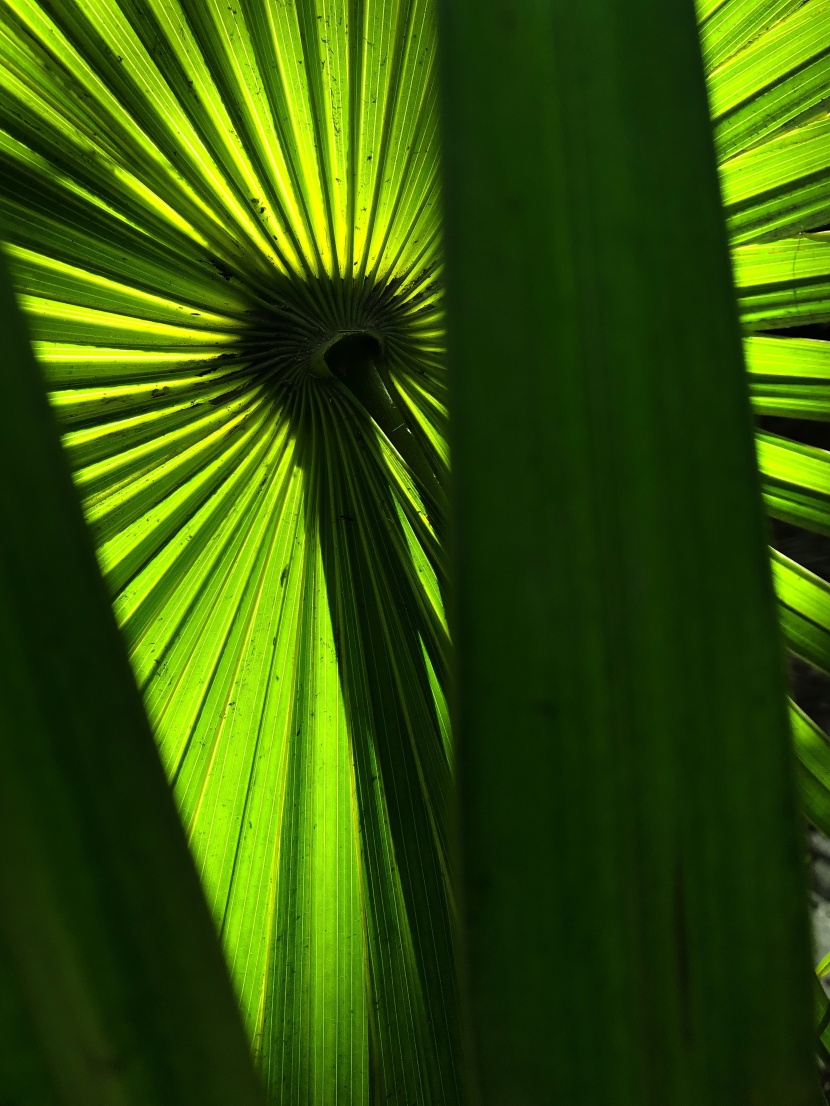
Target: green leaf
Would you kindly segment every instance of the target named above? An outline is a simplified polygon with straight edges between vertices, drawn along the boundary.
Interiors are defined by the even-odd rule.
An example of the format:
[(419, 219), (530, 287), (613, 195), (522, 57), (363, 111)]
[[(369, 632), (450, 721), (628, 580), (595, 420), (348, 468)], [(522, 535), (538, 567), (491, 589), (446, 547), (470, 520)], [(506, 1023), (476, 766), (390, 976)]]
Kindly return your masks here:
[(0, 214), (9, 230), (7, 251), (106, 581), (273, 1102), (402, 1102), (434, 1106), (458, 1101), (458, 1039), (447, 849), (451, 764), (446, 692), (449, 643), (444, 614), (447, 448), (438, 226), (434, 18), (426, 0), (223, 4), (215, 0), (80, 0), (62, 3), (13, 0), (0, 11)]
[(790, 649), (816, 667), (830, 674), (830, 585), (782, 554), (774, 550), (772, 560), (773, 580), (779, 603), (779, 615), (781, 626)]
[(754, 336), (744, 339), (744, 354), (749, 376), (750, 394), (754, 410), (761, 415), (806, 418), (824, 421), (830, 419), (830, 344), (812, 339), (780, 338)]
[(704, 0), (696, 0), (703, 56), (708, 71), (717, 66), (732, 54), (749, 44), (760, 34), (774, 26), (790, 13), (803, 6), (804, 0)]
[(262, 1101), (225, 964), (98, 570), (91, 544), (5, 266), (0, 257), (0, 319), (5, 361), (0, 383), (0, 504), (4, 522), (0, 539), (0, 830), (4, 846), (0, 853), (0, 1097), (9, 1102), (135, 1106), (147, 1103), (256, 1104)]
[[(723, 159), (756, 144), (812, 111), (822, 111), (830, 72), (830, 55), (827, 50), (828, 32), (830, 28), (830, 4), (825, 0), (809, 0), (805, 3), (783, 5), (733, 0), (725, 7), (739, 15), (738, 26), (742, 28), (742, 41), (726, 61), (708, 72), (708, 91), (718, 153)], [(785, 7), (790, 9), (784, 18), (766, 23), (771, 8), (782, 13)]]
[(830, 741), (827, 736), (799, 707), (790, 703), (790, 722), (794, 746), (798, 759), (798, 776), (802, 810), (807, 819), (819, 828), (825, 835), (830, 836)]
[(812, 1062), (809, 951), (782, 663), (765, 542), (748, 404), (700, 59), (690, 3), (548, 2), (505, 9), (464, 0), (444, 0), (443, 100), (452, 446), (457, 512), (458, 759), (471, 1010), (483, 1103), (813, 1104), (819, 1097)]
[(798, 326), (830, 320), (830, 234), (813, 233), (773, 242), (737, 246), (731, 251), (741, 320), (745, 329), (750, 332)]
[[(225, 949), (251, 1037), (274, 1102), (452, 1104), (458, 1097), (459, 1049), (451, 931), (456, 909), (447, 874), (452, 750), (447, 704), (450, 645), (445, 619), (448, 454), (434, 10), (430, 0), (246, 0), (7, 0), (0, 8), (0, 216), (9, 238), (7, 253), (114, 607)], [(751, 332), (828, 319), (825, 239), (799, 234), (825, 218), (825, 132), (820, 118), (828, 87), (825, 0), (704, 0), (699, 6), (739, 280), (744, 326)], [(751, 337), (751, 389), (756, 411), (825, 418), (826, 402), (815, 341)], [(830, 534), (823, 466), (800, 475), (788, 465), (786, 480), (770, 475), (764, 489), (772, 513)], [(789, 363), (777, 374), (758, 369), (762, 341), (768, 359)], [(534, 124), (515, 118), (530, 147), (536, 143)]]
[(729, 230), (735, 244), (760, 238), (780, 237), (811, 226), (824, 224), (830, 214), (830, 117), (825, 115), (805, 126), (789, 130), (782, 135), (726, 161), (721, 167), (721, 183)]
[(768, 510), (772, 516), (830, 537), (830, 453), (768, 433), (757, 433), (756, 438), (757, 459), (762, 479), (763, 496)]

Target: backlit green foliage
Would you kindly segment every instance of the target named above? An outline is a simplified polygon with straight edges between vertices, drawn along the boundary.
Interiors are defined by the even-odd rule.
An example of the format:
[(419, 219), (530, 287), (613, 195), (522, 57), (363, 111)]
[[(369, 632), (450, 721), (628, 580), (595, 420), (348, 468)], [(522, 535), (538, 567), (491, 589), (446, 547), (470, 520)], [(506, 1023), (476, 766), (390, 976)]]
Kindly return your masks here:
[[(112, 600), (224, 947), (268, 1089), (283, 1103), (455, 1103), (459, 1062), (447, 819), (452, 763), (447, 703), (445, 492), (448, 475), (434, 12), (429, 0), (3, 0), (0, 9), (0, 213), (9, 258)], [(698, 6), (753, 400), (759, 413), (830, 419), (830, 346), (763, 332), (830, 320), (830, 235), (810, 230), (830, 221), (830, 129), (824, 103), (830, 83), (830, 6), (823, 0), (727, 0)], [(826, 452), (763, 433), (759, 455), (769, 513), (830, 535), (830, 465)], [(830, 672), (830, 586), (776, 553), (775, 576), (787, 642), (811, 663)], [(805, 811), (830, 831), (830, 753), (825, 737), (800, 714), (794, 733), (805, 776)], [(364, 336), (367, 368), (338, 371), (333, 343), (353, 332)]]

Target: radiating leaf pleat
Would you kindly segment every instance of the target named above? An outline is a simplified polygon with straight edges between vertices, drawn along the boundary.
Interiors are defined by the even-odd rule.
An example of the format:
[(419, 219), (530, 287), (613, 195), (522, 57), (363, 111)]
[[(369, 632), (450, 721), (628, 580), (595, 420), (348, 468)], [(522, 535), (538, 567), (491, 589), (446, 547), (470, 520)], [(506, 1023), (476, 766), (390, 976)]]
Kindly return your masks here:
[(815, 532), (830, 535), (830, 454), (826, 451), (763, 432), (756, 435), (757, 458), (762, 479), (762, 491), (769, 512), (775, 517), (804, 527)]
[(733, 265), (741, 318), (745, 330), (752, 332), (830, 321), (830, 234), (812, 233), (768, 243), (740, 245), (732, 250)]
[[(727, 158), (742, 149), (756, 144), (790, 124), (805, 113), (819, 108), (825, 98), (830, 71), (830, 52), (827, 47), (830, 24), (830, 4), (825, 0), (808, 0), (804, 4), (791, 5), (786, 17), (770, 24), (760, 35), (752, 32), (752, 11), (769, 5), (742, 4), (732, 1), (732, 11), (744, 8), (747, 33), (741, 44), (722, 64), (713, 68), (708, 75), (709, 96), (718, 153), (721, 158)], [(761, 27), (767, 22), (762, 16)]]
[(806, 817), (826, 835), (830, 837), (830, 742), (827, 736), (799, 707), (790, 703), (790, 723), (794, 746), (798, 761), (798, 770), (802, 810)]
[(704, 61), (710, 71), (719, 65), (733, 53), (750, 43), (760, 34), (772, 27), (790, 13), (803, 5), (804, 0), (717, 0), (695, 0), (700, 28)]
[(830, 214), (830, 118), (825, 114), (817, 119), (727, 160), (721, 167), (721, 182), (728, 226), (735, 244), (760, 238), (782, 237), (805, 228), (826, 223)]
[(830, 675), (830, 585), (781, 553), (774, 552), (772, 560), (773, 580), (779, 602), (779, 615), (783, 631), (789, 647), (793, 652)]
[(812, 339), (780, 338), (753, 336), (744, 340), (744, 353), (749, 374), (750, 394), (755, 411), (760, 414), (830, 420), (830, 344)]

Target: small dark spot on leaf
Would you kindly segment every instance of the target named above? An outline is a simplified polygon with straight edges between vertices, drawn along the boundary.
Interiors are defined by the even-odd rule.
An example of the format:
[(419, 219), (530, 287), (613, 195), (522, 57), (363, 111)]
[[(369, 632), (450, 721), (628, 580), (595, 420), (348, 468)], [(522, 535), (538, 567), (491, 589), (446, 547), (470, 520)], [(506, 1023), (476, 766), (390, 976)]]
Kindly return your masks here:
[(232, 278), (231, 270), (223, 263), (215, 260), (211, 260), (210, 263), (220, 274), (226, 281), (230, 281)]

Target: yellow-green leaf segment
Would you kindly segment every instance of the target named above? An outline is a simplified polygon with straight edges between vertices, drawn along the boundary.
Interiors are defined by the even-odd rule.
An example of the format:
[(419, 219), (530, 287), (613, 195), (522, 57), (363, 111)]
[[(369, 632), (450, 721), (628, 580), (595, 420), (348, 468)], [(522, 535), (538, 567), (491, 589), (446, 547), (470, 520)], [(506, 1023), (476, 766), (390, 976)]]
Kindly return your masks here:
[[(430, 1106), (458, 1102), (458, 1036), (447, 847), (451, 754), (446, 698), (449, 641), (445, 616), (446, 391), (441, 293), (435, 19), (426, 0), (0, 0), (0, 216), (6, 248), (133, 664), (221, 936), (272, 1101), (300, 1106), (375, 1102)], [(830, 1), (728, 0), (698, 4), (753, 399), (759, 413), (830, 419), (830, 344), (780, 331), (830, 320), (830, 234), (809, 232), (830, 222)], [(830, 454), (765, 433), (758, 437), (766, 500), (772, 515), (830, 536)], [(775, 575), (789, 645), (811, 663), (830, 672), (830, 586), (777, 553)], [(795, 729), (808, 816), (830, 830), (830, 752), (825, 736), (799, 712)]]

